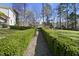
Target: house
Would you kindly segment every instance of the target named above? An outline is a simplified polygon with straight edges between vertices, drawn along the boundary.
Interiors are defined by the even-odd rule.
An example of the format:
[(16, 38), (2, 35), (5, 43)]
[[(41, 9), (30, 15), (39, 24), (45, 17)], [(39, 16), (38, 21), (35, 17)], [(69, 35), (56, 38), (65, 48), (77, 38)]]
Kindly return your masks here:
[[(1, 12), (7, 16), (0, 17), (6, 20), (6, 25), (11, 26), (17, 25), (16, 24), (16, 14), (13, 9), (8, 7), (2, 7), (4, 6), (1, 7), (0, 5), (0, 12)], [(0, 21), (1, 21), (1, 20), (0, 19)]]
[(7, 20), (10, 18), (4, 14), (5, 13), (0, 12), (0, 27), (3, 27), (1, 26), (6, 25), (7, 27)]

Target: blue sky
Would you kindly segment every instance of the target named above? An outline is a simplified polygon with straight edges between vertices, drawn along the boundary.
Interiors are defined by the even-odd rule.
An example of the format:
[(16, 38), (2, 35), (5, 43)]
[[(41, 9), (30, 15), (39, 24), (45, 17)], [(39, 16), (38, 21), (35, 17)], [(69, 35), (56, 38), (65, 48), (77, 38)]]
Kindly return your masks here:
[[(38, 19), (40, 17), (42, 5), (41, 3), (27, 3), (27, 7), (26, 5), (27, 8), (33, 10), (31, 11), (37, 12)], [(0, 5), (11, 7), (12, 5), (12, 3), (0, 3)], [(52, 3), (50, 4), (52, 8), (52, 10), (56, 8), (57, 8), (58, 4), (56, 3)], [(76, 12), (79, 14), (79, 11)], [(52, 14), (55, 14), (55, 13), (52, 12)], [(55, 15), (51, 16), (53, 17)]]
[(0, 5), (4, 6), (8, 6), (11, 7), (13, 5), (10, 3), (0, 3)]
[[(33, 7), (38, 9), (39, 8), (41, 7), (41, 3), (28, 3), (28, 7), (34, 8)], [(8, 6), (11, 7), (12, 5), (12, 3), (0, 3), (0, 5)], [(56, 3), (51, 3), (52, 8), (54, 8), (59, 4)]]
[[(26, 9), (27, 8), (28, 8), (32, 10), (33, 11), (37, 12), (39, 15), (41, 12), (42, 4), (40, 3), (27, 3)], [(5, 6), (12, 7), (12, 3), (0, 3), (1, 6)], [(52, 8), (52, 10), (56, 8), (58, 5), (58, 3), (50, 3), (50, 4)], [(76, 12), (79, 14), (79, 11)], [(78, 3), (77, 7), (79, 5)], [(53, 13), (53, 12), (52, 11), (52, 13)]]
[[(32, 10), (33, 11), (37, 12), (38, 16), (39, 17), (40, 17), (42, 5), (41, 3), (28, 3), (26, 7)], [(12, 7), (12, 3), (0, 3), (1, 6), (5, 6)], [(52, 9), (56, 8), (58, 4), (54, 3), (53, 3), (51, 4), (50, 4), (52, 8)]]
[[(41, 11), (41, 6), (42, 8), (41, 3), (28, 3), (26, 7), (32, 10), (35, 10), (39, 12)], [(0, 3), (0, 5), (11, 7), (13, 5), (10, 3)], [(51, 3), (52, 9), (57, 7), (58, 4), (54, 3), (52, 5)]]
[[(28, 6), (28, 8), (32, 10), (38, 12), (36, 13), (41, 14), (42, 4), (40, 3), (34, 3), (36, 4), (32, 3), (30, 3), (26, 6)], [(56, 8), (58, 4), (54, 3), (52, 4), (50, 4), (52, 8), (52, 9)], [(37, 16), (40, 17), (40, 15)]]

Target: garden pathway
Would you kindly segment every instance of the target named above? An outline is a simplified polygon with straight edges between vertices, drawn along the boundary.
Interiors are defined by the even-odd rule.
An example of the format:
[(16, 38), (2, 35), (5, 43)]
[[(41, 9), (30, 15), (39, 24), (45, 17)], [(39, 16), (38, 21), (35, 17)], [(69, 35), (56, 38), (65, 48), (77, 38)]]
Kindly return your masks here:
[(51, 56), (51, 54), (45, 41), (42, 35), (41, 31), (37, 31), (36, 36), (35, 35), (34, 40), (33, 38), (29, 45), (27, 49), (27, 54), (26, 51), (24, 55), (27, 56)]

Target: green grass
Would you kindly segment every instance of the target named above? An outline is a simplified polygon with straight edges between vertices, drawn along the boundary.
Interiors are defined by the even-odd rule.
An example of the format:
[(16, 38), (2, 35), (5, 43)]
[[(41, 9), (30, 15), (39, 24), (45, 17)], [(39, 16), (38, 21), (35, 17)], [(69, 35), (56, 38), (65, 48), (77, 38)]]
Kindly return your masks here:
[(75, 31), (65, 30), (53, 30), (47, 29), (43, 29), (43, 33), (44, 37), (46, 40), (48, 44), (51, 51), (52, 51), (53, 55), (79, 55), (79, 38), (78, 40), (79, 36), (79, 31)]
[(30, 41), (33, 37), (35, 33), (35, 29), (19, 30), (15, 30), (7, 29), (0, 29), (0, 55), (3, 55), (1, 56), (6, 55), (13, 55), (11, 56), (15, 55), (19, 56), (17, 55), (23, 55), (23, 54), (27, 47)]

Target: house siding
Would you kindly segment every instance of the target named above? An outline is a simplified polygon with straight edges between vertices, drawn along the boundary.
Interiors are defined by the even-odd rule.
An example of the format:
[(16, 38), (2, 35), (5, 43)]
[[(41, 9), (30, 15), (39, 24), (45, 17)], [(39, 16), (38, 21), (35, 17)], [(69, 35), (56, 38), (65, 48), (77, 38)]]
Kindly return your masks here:
[(9, 8), (9, 17), (10, 17), (8, 21), (8, 24), (11, 25), (15, 25), (16, 23), (16, 15), (14, 15), (14, 14)]
[(2, 12), (10, 18), (8, 19), (7, 20), (7, 25), (15, 25), (16, 23), (16, 16), (11, 9), (7, 8), (9, 9), (3, 8), (1, 6), (0, 11)]

